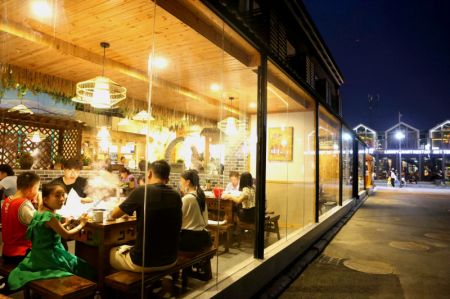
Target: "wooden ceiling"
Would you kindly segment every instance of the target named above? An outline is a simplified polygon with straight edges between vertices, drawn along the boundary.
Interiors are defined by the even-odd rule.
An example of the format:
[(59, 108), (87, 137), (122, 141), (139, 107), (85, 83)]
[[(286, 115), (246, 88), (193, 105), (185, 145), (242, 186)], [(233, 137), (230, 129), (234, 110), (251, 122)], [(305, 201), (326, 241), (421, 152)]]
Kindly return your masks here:
[[(216, 120), (224, 116), (219, 107), (224, 107), (230, 111), (238, 108), (242, 112), (249, 114), (256, 112), (256, 108), (249, 108), (250, 103), (257, 103), (257, 69), (259, 58), (257, 51), (223, 24), (197, 1), (157, 1), (159, 5), (147, 0), (103, 0), (49, 1), (56, 13), (48, 19), (36, 17), (31, 10), (31, 1), (3, 0), (0, 6), (2, 16), (0, 26), (0, 62), (77, 82), (89, 79), (102, 74), (103, 50), (99, 44), (104, 41), (112, 46), (106, 50), (105, 75), (127, 89), (127, 96), (147, 102), (150, 86), (148, 61), (151, 54), (166, 59), (169, 65), (164, 69), (154, 69), (152, 99), (154, 104)], [(287, 110), (285, 102), (289, 102), (289, 110), (298, 111), (311, 108), (309, 104), (300, 105), (291, 98), (305, 99), (311, 98), (300, 89), (292, 89), (296, 95), (292, 98), (283, 92), (288, 84), (282, 84), (287, 79), (278, 74), (273, 75), (279, 79), (269, 84), (275, 92), (268, 92), (268, 109), (272, 112)], [(214, 82), (224, 87), (221, 91), (211, 91), (210, 86)], [(121, 105), (132, 105), (131, 100), (125, 100)], [(234, 97), (233, 105), (231, 110), (229, 97)]]

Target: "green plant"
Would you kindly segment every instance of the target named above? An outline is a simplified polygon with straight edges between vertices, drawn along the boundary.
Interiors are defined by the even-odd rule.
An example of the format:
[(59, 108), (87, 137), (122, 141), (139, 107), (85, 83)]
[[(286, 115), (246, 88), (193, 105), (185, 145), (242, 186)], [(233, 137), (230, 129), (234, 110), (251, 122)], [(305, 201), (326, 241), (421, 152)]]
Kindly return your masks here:
[(88, 166), (90, 165), (92, 161), (90, 157), (84, 155), (84, 154), (80, 156), (82, 157), (81, 158), (83, 166)]
[(56, 155), (53, 160), (54, 160), (54, 163), (57, 164), (63, 164), (65, 160), (61, 155)]

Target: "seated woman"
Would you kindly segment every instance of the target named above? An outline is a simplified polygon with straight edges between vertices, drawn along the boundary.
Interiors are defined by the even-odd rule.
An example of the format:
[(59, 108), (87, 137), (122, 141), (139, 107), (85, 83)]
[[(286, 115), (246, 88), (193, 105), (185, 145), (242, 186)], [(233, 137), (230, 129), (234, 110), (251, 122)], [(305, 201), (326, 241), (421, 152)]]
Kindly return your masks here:
[(25, 258), (10, 274), (8, 278), (8, 283), (11, 290), (19, 289), (29, 282), (35, 280), (61, 277), (73, 275), (78, 275), (91, 280), (95, 278), (95, 271), (83, 260), (66, 251), (61, 243), (61, 236), (67, 238), (76, 234), (84, 227), (87, 221), (87, 215), (80, 218), (80, 224), (74, 228), (69, 230), (60, 222), (61, 216), (55, 213), (56, 210), (61, 208), (64, 202), (66, 192), (62, 185), (55, 183), (43, 185), (42, 192), (43, 199), (42, 206), (39, 211), (35, 213), (27, 231), (27, 236), (32, 242), (32, 248)]
[(126, 190), (127, 191), (131, 191), (137, 188), (138, 184), (136, 179), (127, 168), (123, 167), (119, 170), (120, 178), (122, 184), (122, 188)]
[(255, 223), (255, 190), (253, 186), (253, 180), (252, 176), (249, 172), (245, 172), (241, 174), (239, 184), (239, 190), (242, 193), (238, 196), (231, 194), (224, 194), (222, 199), (226, 199), (234, 201), (236, 203), (241, 205), (238, 211), (239, 220), (248, 223)]
[(182, 227), (179, 248), (182, 251), (197, 251), (205, 247), (211, 246), (212, 242), (209, 233), (206, 229), (208, 221), (208, 213), (205, 201), (205, 195), (199, 184), (199, 177), (196, 170), (188, 170), (181, 173), (180, 186), (184, 194), (182, 198)]

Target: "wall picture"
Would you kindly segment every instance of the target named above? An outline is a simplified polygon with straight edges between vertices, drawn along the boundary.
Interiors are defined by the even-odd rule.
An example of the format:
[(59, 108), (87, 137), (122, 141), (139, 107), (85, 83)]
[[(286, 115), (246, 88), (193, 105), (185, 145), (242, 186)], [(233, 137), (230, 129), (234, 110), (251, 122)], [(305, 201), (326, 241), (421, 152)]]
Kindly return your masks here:
[(269, 128), (268, 145), (268, 157), (269, 161), (293, 161), (293, 127), (277, 127), (275, 128)]

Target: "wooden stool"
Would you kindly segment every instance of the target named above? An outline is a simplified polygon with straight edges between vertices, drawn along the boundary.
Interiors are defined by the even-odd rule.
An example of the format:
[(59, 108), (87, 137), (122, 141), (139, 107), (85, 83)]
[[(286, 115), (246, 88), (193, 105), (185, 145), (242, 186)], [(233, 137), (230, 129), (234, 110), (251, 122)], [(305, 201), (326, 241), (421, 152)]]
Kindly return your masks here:
[(273, 232), (277, 234), (277, 237), (279, 241), (280, 239), (280, 234), (279, 230), (278, 221), (280, 217), (280, 215), (276, 215), (272, 216), (270, 215), (266, 215), (265, 221), (265, 225), (266, 237), (268, 237), (270, 232)]
[(233, 225), (229, 224), (226, 224), (222, 225), (208, 225), (207, 228), (209, 232), (210, 232), (214, 239), (213, 245), (215, 249), (219, 247), (219, 239), (221, 234), (225, 234), (225, 239), (224, 243), (225, 251), (223, 252), (229, 252), (230, 243), (231, 239), (231, 235), (233, 227)]

